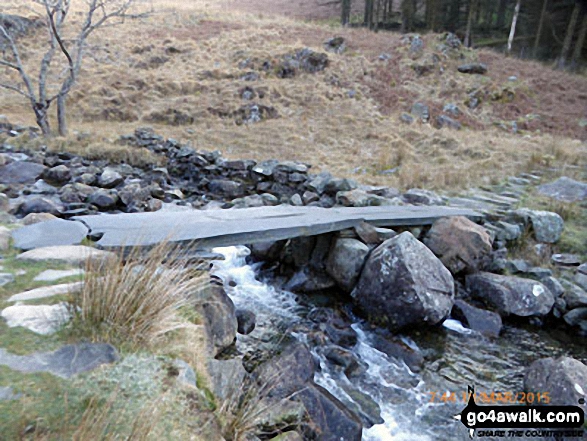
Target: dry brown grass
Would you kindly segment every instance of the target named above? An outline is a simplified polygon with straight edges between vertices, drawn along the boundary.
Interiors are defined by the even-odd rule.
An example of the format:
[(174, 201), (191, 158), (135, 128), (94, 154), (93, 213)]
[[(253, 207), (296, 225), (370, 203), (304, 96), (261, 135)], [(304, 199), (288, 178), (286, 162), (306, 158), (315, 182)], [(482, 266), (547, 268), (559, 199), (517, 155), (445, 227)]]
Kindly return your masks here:
[(73, 315), (72, 332), (76, 337), (83, 336), (93, 341), (108, 342), (133, 349), (144, 347), (152, 348), (165, 341), (168, 335), (183, 329), (195, 327), (193, 323), (183, 317), (181, 311), (198, 303), (198, 293), (204, 284), (204, 278), (199, 271), (185, 268), (182, 262), (173, 257), (179, 253), (179, 248), (163, 243), (146, 252), (134, 247), (127, 255), (121, 252), (116, 260), (88, 260), (81, 293), (73, 295), (71, 302)]
[[(215, 3), (198, 0), (188, 2), (152, 0), (157, 14), (149, 18), (132, 21), (92, 37), (80, 81), (69, 100), (72, 128), (112, 139), (147, 123), (166, 136), (192, 143), (197, 149), (220, 150), (228, 157), (262, 160), (272, 158), (299, 160), (313, 164), (316, 171), (323, 169), (367, 183), (405, 187), (460, 188), (496, 181), (525, 170), (549, 155), (554, 143), (559, 151), (551, 165), (584, 164), (585, 146), (571, 140), (545, 134), (511, 135), (491, 126), (493, 120), (520, 119), (519, 128), (536, 128), (536, 121), (524, 122), (526, 113), (546, 113), (539, 125), (543, 133), (551, 131), (586, 139), (587, 131), (576, 125), (586, 109), (580, 92), (570, 101), (571, 90), (587, 90), (587, 79), (541, 70), (538, 84), (533, 79), (538, 66), (520, 61), (508, 60), (482, 52), (478, 58), (489, 63), (489, 75), (482, 78), (455, 73), (458, 60), (444, 59), (445, 73), (416, 78), (399, 34), (374, 33), (361, 29), (343, 29), (292, 20), (261, 11), (262, 0), (246, 2), (227, 1)], [(329, 54), (331, 63), (325, 72), (282, 80), (262, 72), (260, 81), (244, 81), (239, 78), (249, 70), (237, 66), (246, 59), (265, 60), (307, 46), (320, 51), (322, 41), (335, 33), (346, 37), (349, 48), (344, 55)], [(456, 102), (464, 113), (460, 120), (467, 127), (459, 132), (439, 131), (426, 125), (404, 126), (397, 117), (416, 100), (425, 101), (436, 115), (444, 102)], [(209, 109), (234, 110), (246, 103), (237, 93), (245, 86), (264, 89), (266, 96), (253, 102), (275, 107), (281, 117), (252, 125), (237, 126), (233, 120), (216, 117)], [(490, 93), (507, 86), (507, 75), (519, 74), (514, 103), (492, 103), (472, 112), (462, 104), (469, 88), (482, 88)], [(559, 105), (568, 124), (560, 131), (551, 101), (541, 98), (542, 88), (565, 82), (573, 78), (562, 98), (570, 100)], [(0, 91), (0, 111), (16, 122), (33, 124), (26, 105), (5, 91)], [(173, 127), (170, 112), (176, 110), (193, 123)], [(427, 48), (433, 48), (437, 41), (435, 34), (424, 36)], [(31, 39), (25, 43), (38, 59), (38, 44)], [(392, 55), (386, 63), (377, 58), (383, 52)], [(397, 173), (389, 175), (380, 172), (399, 166)], [(97, 144), (93, 154), (99, 157), (103, 148)], [(478, 55), (466, 52), (472, 60)], [(239, 11), (243, 6), (249, 13)], [(122, 151), (113, 155), (123, 157)]]

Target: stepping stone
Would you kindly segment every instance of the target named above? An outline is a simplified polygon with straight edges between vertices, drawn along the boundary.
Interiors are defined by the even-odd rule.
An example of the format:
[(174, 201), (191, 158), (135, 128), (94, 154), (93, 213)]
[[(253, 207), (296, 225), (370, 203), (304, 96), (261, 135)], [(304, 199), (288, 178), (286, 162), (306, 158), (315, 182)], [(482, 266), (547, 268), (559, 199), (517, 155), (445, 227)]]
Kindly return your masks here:
[(34, 278), (33, 281), (55, 281), (67, 277), (82, 275), (86, 272), (81, 269), (71, 269), (69, 270), (46, 270), (41, 273)]
[(14, 282), (15, 278), (15, 277), (13, 274), (9, 273), (0, 273), (0, 287), (8, 284)]
[(80, 222), (57, 219), (44, 222), (38, 223), (14, 230), (12, 233), (15, 248), (25, 250), (29, 250), (44, 247), (48, 247), (68, 245), (78, 245), (85, 239), (88, 234), (89, 230), (84, 224)]
[(71, 265), (84, 265), (88, 258), (95, 259), (100, 259), (115, 258), (115, 253), (104, 251), (85, 246), (52, 246), (50, 247), (38, 248), (33, 250), (27, 251), (17, 256), (16, 260), (31, 262), (38, 262), (47, 261), (63, 263)]
[(5, 308), (0, 314), (1, 317), (5, 319), (9, 327), (22, 326), (38, 334), (47, 335), (54, 333), (66, 323), (69, 321), (70, 317), (67, 304), (63, 302), (55, 305), (32, 305), (18, 304)]
[(10, 302), (35, 300), (45, 298), (72, 293), (79, 292), (83, 286), (83, 282), (78, 282), (49, 286), (41, 287), (30, 290), (12, 296), (7, 300)]
[(68, 345), (64, 346), (57, 350), (52, 352), (36, 353), (29, 355), (21, 356), (8, 353), (5, 349), (0, 349), (0, 364), (24, 373), (48, 372), (62, 378), (69, 378), (77, 374), (95, 369), (101, 365), (113, 363), (119, 360), (119, 356), (117, 350), (112, 345), (103, 343), (80, 343), (82, 344)]
[(4, 387), (0, 386), (0, 401), (10, 401), (19, 399), (22, 395), (20, 394), (15, 394), (12, 388), (10, 387)]

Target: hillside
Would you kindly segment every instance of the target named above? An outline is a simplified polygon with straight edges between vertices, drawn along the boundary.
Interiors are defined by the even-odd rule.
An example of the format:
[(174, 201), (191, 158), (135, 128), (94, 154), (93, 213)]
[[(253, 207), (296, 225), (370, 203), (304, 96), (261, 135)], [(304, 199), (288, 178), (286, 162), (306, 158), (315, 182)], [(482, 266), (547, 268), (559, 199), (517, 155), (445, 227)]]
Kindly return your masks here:
[[(295, 17), (318, 18), (320, 22), (302, 21), (274, 14), (281, 6), (270, 8), (261, 0), (244, 2), (226, 1), (211, 5), (205, 2), (178, 3), (172, 8), (168, 2), (154, 2), (154, 14), (92, 36), (79, 83), (69, 96), (71, 127), (99, 144), (145, 125), (181, 141), (191, 141), (197, 149), (220, 150), (228, 157), (263, 159), (274, 158), (300, 160), (364, 182), (409, 187), (450, 188), (495, 182), (505, 177), (543, 165), (564, 164), (579, 165), (587, 136), (587, 78), (558, 72), (537, 63), (505, 58), (497, 53), (447, 47), (444, 35), (424, 35), (420, 43), (400, 34), (341, 28), (333, 24), (338, 12), (334, 6), (315, 9), (310, 1), (292, 3), (283, 12)], [(279, 66), (283, 59), (305, 48), (328, 55), (328, 67), (315, 73), (300, 72), (280, 79)], [(31, 113), (22, 98), (8, 90), (0, 90), (0, 111), (14, 123), (32, 124)], [(431, 124), (405, 124), (400, 119), (417, 101), (429, 106)], [(457, 72), (459, 64), (482, 61), (488, 68), (486, 75), (468, 75)], [(433, 127), (448, 103), (448, 116), (463, 125), (461, 131)], [(335, 36), (343, 36), (347, 49), (340, 54), (324, 51), (323, 42)], [(32, 36), (23, 42), (32, 66), (40, 55), (39, 39)], [(242, 124), (259, 105), (261, 122)]]

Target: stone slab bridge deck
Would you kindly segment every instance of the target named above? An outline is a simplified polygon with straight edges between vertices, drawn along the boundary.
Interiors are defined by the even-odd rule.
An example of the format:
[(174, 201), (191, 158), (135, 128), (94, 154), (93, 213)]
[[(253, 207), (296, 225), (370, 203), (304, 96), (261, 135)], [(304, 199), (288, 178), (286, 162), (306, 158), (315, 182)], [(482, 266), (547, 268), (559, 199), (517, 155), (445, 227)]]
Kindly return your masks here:
[(195, 243), (198, 250), (209, 250), (214, 247), (247, 244), (288, 239), (296, 237), (318, 235), (352, 228), (364, 221), (379, 227), (401, 227), (429, 225), (440, 218), (450, 216), (465, 216), (474, 221), (479, 221), (484, 216), (470, 209), (439, 206), (393, 206), (321, 208), (315, 207), (281, 206), (220, 210), (161, 211), (149, 213), (117, 214), (107, 214), (75, 217), (70, 220), (54, 220), (24, 227), (13, 233), (16, 247), (23, 249), (30, 249), (42, 246), (69, 245), (81, 242), (87, 236), (98, 238), (97, 245), (105, 249), (135, 246), (151, 246), (164, 241), (175, 243)]

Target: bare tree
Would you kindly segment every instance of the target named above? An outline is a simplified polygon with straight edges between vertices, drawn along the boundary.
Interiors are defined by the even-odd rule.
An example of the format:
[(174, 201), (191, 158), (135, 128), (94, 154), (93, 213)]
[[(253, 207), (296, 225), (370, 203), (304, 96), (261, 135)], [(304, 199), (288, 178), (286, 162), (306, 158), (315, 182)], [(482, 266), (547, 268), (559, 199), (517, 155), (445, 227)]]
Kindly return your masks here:
[[(56, 100), (59, 135), (67, 135), (67, 121), (66, 98), (78, 79), (88, 37), (95, 31), (106, 26), (123, 22), (127, 17), (136, 17), (143, 14), (130, 14), (130, 10), (136, 0), (86, 0), (82, 23), (72, 39), (67, 39), (64, 32), (64, 25), (70, 14), (71, 0), (28, 0), (30, 7), (42, 17), (47, 37), (47, 48), (41, 60), (36, 75), (31, 74), (32, 69), (23, 63), (23, 57), (16, 41), (7, 28), (0, 23), (0, 35), (7, 41), (8, 51), (0, 60), (0, 65), (16, 72), (18, 79), (12, 82), (0, 80), (0, 87), (14, 91), (28, 99), (34, 112), (37, 123), (46, 137), (52, 134), (48, 114), (51, 104)], [(52, 85), (50, 79), (50, 69), (59, 54), (61, 68), (65, 67), (64, 71)]]
[(585, 9), (577, 40), (574, 49), (571, 61), (571, 69), (577, 69), (579, 65), (580, 60), (583, 49), (587, 34), (587, 8), (583, 8)]
[(573, 37), (575, 30), (576, 25), (580, 10), (580, 2), (575, 2), (575, 3), (566, 32), (564, 41), (559, 58), (557, 61), (556, 67), (560, 69), (564, 68), (567, 62), (568, 55), (570, 50)]
[(512, 44), (514, 39), (516, 28), (516, 26), (518, 18), (521, 5), (521, 0), (517, 0), (517, 1), (514, 12), (507, 45), (507, 54), (508, 56), (511, 52)]
[(538, 52), (540, 40), (544, 23), (544, 21), (547, 9), (548, 0), (544, 0), (543, 3), (541, 12), (539, 20), (538, 29), (536, 33), (536, 35), (533, 50), (533, 57), (537, 58), (536, 57)]

